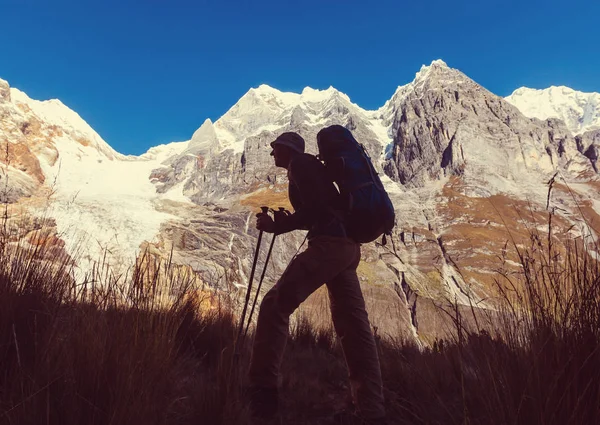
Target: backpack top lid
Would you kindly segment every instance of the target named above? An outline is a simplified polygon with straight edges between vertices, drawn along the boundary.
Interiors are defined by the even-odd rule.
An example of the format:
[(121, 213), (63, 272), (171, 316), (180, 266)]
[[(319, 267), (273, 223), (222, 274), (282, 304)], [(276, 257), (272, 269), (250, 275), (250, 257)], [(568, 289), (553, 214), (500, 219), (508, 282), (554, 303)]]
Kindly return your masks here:
[[(342, 191), (353, 191), (359, 187), (364, 187), (365, 183), (372, 182), (379, 189), (383, 189), (382, 184), (376, 172), (368, 155), (362, 146), (358, 143), (349, 130), (340, 125), (332, 125), (321, 130), (317, 135), (317, 139), (319, 150), (319, 157), (330, 171), (334, 180)], [(341, 162), (336, 160), (341, 158)]]
[(345, 153), (354, 153), (358, 147), (359, 149), (359, 144), (348, 129), (340, 125), (332, 125), (319, 131), (317, 135), (317, 141), (320, 159), (325, 160), (332, 157), (341, 156)]

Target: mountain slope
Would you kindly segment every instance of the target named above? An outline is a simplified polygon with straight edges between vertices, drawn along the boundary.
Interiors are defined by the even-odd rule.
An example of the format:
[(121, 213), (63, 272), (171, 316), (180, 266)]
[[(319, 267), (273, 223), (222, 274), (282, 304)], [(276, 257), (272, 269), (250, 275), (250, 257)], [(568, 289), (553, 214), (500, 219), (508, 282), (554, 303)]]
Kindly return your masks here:
[[(495, 271), (507, 240), (528, 245), (531, 229), (546, 228), (549, 209), (556, 211), (552, 224), (557, 238), (582, 236), (596, 239), (600, 220), (599, 179), (596, 166), (598, 134), (591, 132), (575, 137), (559, 119), (529, 119), (515, 107), (441, 61), (422, 67), (411, 83), (399, 87), (390, 99), (377, 111), (364, 110), (334, 88), (285, 93), (264, 85), (249, 91), (217, 122), (205, 121), (187, 141), (158, 146), (137, 157), (119, 155), (63, 105), (51, 104), (54, 116), (34, 102), (13, 100), (7, 83), (0, 84), (0, 131), (12, 156), (4, 165), (14, 188), (10, 203), (41, 204), (44, 195), (58, 232), (70, 252), (81, 260), (81, 270), (106, 252), (110, 263), (127, 266), (143, 248), (194, 271), (202, 282), (219, 291), (246, 286), (257, 234), (252, 220), (259, 205), (287, 206), (285, 171), (273, 167), (269, 144), (282, 131), (297, 131), (306, 139), (308, 152), (316, 153), (316, 133), (326, 125), (343, 124), (365, 145), (396, 207), (397, 223), (392, 240), (394, 249), (374, 244), (363, 245), (363, 259), (359, 271), (373, 322), (382, 330), (427, 342), (441, 333), (433, 302), (447, 299), (488, 308), (493, 306)], [(302, 231), (280, 236), (266, 280), (274, 282), (303, 241)], [(320, 312), (325, 308), (326, 296), (319, 292), (302, 308)], [(513, 255), (503, 262), (508, 271), (519, 271)], [(549, 198), (547, 182), (555, 177), (559, 180)]]

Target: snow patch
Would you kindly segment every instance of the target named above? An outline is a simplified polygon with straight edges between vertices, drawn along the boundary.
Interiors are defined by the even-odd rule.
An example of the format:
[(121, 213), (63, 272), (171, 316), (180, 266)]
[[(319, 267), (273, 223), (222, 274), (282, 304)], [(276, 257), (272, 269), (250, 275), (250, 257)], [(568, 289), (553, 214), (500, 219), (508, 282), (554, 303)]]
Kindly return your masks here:
[(381, 160), (387, 159), (388, 153), (391, 152), (391, 146), (393, 146), (393, 140), (391, 128), (391, 124), (387, 125), (384, 123), (383, 119), (377, 118), (372, 118), (370, 121), (370, 127), (373, 132), (376, 136), (381, 145)]
[(179, 219), (174, 216), (156, 211), (154, 203), (158, 198), (155, 188), (149, 181), (150, 172), (160, 165), (155, 161), (138, 161), (108, 160), (91, 147), (80, 147), (67, 137), (61, 137), (55, 141), (60, 154), (59, 161), (52, 167), (45, 165), (44, 170), (49, 181), (55, 181), (50, 214), (56, 219), (58, 232), (65, 241), (69, 252), (81, 252), (82, 245), (88, 248), (79, 264), (82, 272), (88, 271), (93, 262), (100, 260), (106, 250), (112, 259), (119, 261), (123, 266), (132, 264), (141, 244), (145, 241), (152, 241), (159, 231), (163, 221)]
[(147, 160), (156, 162), (161, 163), (171, 157), (179, 154), (183, 152), (187, 147), (189, 142), (185, 141), (183, 142), (174, 142), (167, 144), (162, 144), (151, 148), (145, 153), (136, 158), (140, 160)]

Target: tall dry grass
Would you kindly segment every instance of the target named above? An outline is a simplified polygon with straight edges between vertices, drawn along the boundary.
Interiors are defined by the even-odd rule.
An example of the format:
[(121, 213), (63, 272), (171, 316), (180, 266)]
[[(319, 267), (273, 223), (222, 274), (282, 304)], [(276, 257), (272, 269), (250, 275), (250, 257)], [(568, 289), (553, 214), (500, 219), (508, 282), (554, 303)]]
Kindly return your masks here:
[[(227, 310), (199, 308), (208, 305), (201, 297), (203, 293), (193, 286), (193, 279), (171, 267), (169, 261), (151, 260), (139, 261), (128, 275), (114, 276), (106, 265), (100, 263), (79, 283), (72, 278), (74, 262), (64, 251), (43, 243), (31, 244), (31, 232), (26, 241), (15, 226), (5, 223), (0, 234), (0, 424), (89, 424), (238, 423), (245, 413), (235, 394), (239, 385), (226, 385), (224, 368), (231, 353), (235, 329), (231, 315)], [(41, 235), (32, 239), (43, 240), (47, 235)]]
[(455, 333), (452, 339), (437, 342), (431, 347), (419, 351), (403, 343), (381, 342), (382, 365), (390, 410), (400, 423), (447, 424), (600, 424), (600, 265), (591, 249), (598, 253), (598, 245), (585, 249), (581, 240), (570, 239), (560, 244), (547, 236), (532, 231), (530, 247), (514, 246), (522, 265), (518, 271), (500, 271), (496, 284), (500, 297), (493, 311), (472, 310), (475, 317), (465, 317), (467, 309), (460, 310), (449, 305), (441, 306), (454, 324)]

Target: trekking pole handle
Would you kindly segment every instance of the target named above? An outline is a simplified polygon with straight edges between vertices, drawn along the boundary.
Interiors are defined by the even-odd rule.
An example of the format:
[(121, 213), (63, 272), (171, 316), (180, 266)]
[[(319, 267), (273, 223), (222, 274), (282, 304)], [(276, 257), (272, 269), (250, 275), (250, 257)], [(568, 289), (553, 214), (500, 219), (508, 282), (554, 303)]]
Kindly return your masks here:
[(262, 206), (260, 207), (261, 209), (261, 214), (266, 214), (267, 216), (270, 210), (270, 208), (266, 206)]
[(286, 208), (280, 206), (279, 208), (278, 206), (278, 210), (271, 209), (272, 214), (273, 212), (274, 218), (276, 221), (278, 217), (286, 216), (289, 216), (291, 213), (285, 209)]

